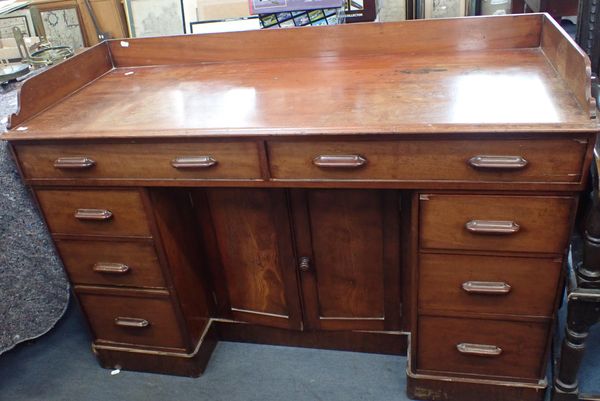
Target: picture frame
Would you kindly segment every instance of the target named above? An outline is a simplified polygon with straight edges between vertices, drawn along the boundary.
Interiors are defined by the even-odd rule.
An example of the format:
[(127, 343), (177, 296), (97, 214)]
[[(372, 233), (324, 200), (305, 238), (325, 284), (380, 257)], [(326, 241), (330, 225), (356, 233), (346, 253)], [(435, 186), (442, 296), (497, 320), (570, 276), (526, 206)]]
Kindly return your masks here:
[(152, 37), (185, 34), (187, 30), (184, 15), (184, 4), (183, 0), (124, 0), (126, 16), (130, 35), (132, 37)]
[(360, 22), (370, 22), (376, 19), (379, 12), (380, 7), (379, 0), (344, 0), (345, 18), (347, 23)]
[(467, 7), (468, 3), (467, 0), (421, 0), (420, 14), (420, 18), (430, 19), (431, 18), (446, 18), (463, 17), (467, 15)]
[(37, 36), (31, 15), (30, 9), (22, 9), (0, 16), (0, 37), (5, 38), (13, 37), (12, 28), (16, 26), (19, 27), (24, 36), (28, 36), (30, 37)]
[[(331, 8), (337, 8), (346, 6), (351, 0), (249, 0), (250, 12), (252, 14), (269, 14), (283, 12)], [(354, 0), (362, 4), (363, 0)], [(370, 2), (375, 0), (366, 0)]]
[(285, 12), (269, 14), (260, 14), (259, 16), (261, 25), (263, 29), (296, 27), (301, 26), (313, 26), (336, 25), (344, 21), (344, 14), (340, 8), (324, 8), (326, 9), (302, 10), (289, 12)]
[(53, 46), (69, 46), (75, 50), (89, 45), (88, 39), (86, 35), (78, 5), (68, 2), (61, 3), (39, 4), (34, 8), (32, 6), (32, 14), (35, 12), (38, 16), (39, 23), (35, 24), (38, 36), (44, 36)]

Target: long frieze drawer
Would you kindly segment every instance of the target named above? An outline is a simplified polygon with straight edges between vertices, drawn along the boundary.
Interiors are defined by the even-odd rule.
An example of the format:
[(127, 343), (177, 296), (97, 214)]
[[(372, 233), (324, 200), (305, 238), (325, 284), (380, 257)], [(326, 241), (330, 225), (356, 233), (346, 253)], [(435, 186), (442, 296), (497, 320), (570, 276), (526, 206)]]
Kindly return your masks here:
[(105, 294), (96, 289), (90, 291), (83, 287), (76, 287), (76, 291), (83, 309), (89, 320), (95, 340), (101, 342), (105, 341), (143, 346), (150, 346), (185, 349), (186, 347), (174, 310), (167, 293), (162, 294), (155, 291), (149, 297), (148, 292), (135, 291), (123, 292), (117, 296), (114, 290)]
[(36, 195), (50, 229), (52, 233), (58, 234), (128, 236), (150, 236), (150, 231), (140, 193), (136, 190), (59, 190), (41, 189), (36, 191)]
[(418, 302), (420, 311), (453, 311), (461, 313), (470, 312), (551, 317), (553, 313), (562, 264), (561, 258), (539, 258), (501, 257), (466, 255), (432, 254), (421, 253), (419, 257), (419, 289)]
[(420, 248), (425, 249), (446, 249), (554, 253), (563, 253), (568, 241), (572, 217), (575, 210), (576, 198), (565, 196), (509, 196), (475, 195), (420, 194)]
[(119, 179), (260, 179), (261, 175), (258, 148), (256, 142), (200, 142), (178, 143), (94, 144), (37, 144), (19, 145), (15, 147), (25, 178), (32, 179), (81, 178), (98, 179), (108, 178)]
[(392, 180), (403, 181), (435, 180), (441, 181), (540, 182), (576, 183), (580, 181), (587, 144), (586, 138), (549, 138), (541, 140), (408, 140), (384, 141), (274, 141), (267, 143), (272, 177), (278, 179)]
[(166, 288), (165, 283), (157, 255), (152, 242), (131, 242), (72, 240), (55, 240), (55, 242), (71, 280), (75, 284), (124, 286), (141, 287)]
[(423, 317), (419, 317), (418, 332), (417, 370), (421, 371), (436, 372), (452, 375), (477, 375), (535, 380), (540, 378), (547, 344), (548, 324), (542, 323), (500, 321), (494, 320), (460, 319), (440, 317)]

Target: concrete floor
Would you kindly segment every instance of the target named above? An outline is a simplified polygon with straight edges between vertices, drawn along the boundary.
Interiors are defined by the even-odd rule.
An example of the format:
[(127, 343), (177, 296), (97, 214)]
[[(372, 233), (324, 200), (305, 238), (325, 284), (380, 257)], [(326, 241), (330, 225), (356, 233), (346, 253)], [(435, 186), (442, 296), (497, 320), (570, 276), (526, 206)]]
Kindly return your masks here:
[[(0, 401), (111, 401), (116, 400), (139, 401), (187, 400), (202, 401), (307, 401), (311, 400), (342, 401), (405, 401), (405, 372), (406, 358), (393, 356), (222, 342), (218, 344), (205, 374), (197, 379), (123, 371), (116, 375), (99, 367), (90, 349), (89, 333), (79, 309), (71, 304), (65, 316), (49, 334), (35, 341), (22, 344), (0, 357)], [(600, 393), (600, 327), (596, 327), (591, 336), (580, 379), (583, 392)]]

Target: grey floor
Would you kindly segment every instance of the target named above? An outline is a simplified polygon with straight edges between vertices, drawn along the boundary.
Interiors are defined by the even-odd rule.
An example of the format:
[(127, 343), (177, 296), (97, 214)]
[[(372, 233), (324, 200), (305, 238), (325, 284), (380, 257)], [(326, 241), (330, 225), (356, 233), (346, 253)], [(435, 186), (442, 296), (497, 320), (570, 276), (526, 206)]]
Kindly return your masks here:
[[(377, 401), (405, 401), (405, 370), (406, 359), (402, 357), (222, 342), (217, 346), (206, 372), (201, 378), (195, 379), (124, 371), (112, 376), (109, 370), (100, 368), (91, 352), (89, 333), (78, 308), (72, 304), (64, 317), (50, 333), (38, 340), (22, 344), (0, 356), (0, 400), (13, 401), (29, 400), (42, 401), (100, 401), (125, 400), (138, 401), (186, 400), (237, 401), (306, 400), (347, 401), (354, 400)], [(600, 393), (600, 327), (596, 327), (592, 333), (581, 376), (581, 384), (583, 392)]]
[(114, 400), (149, 401), (176, 400), (246, 401), (355, 400), (405, 401), (405, 357), (391, 356), (222, 342), (218, 344), (204, 376), (194, 379), (123, 371), (113, 376), (110, 371), (100, 368), (91, 352), (89, 335), (79, 310), (71, 305), (65, 316), (49, 334), (33, 342), (25, 343), (0, 356), (0, 400), (13, 401), (29, 400), (42, 401), (110, 401)]

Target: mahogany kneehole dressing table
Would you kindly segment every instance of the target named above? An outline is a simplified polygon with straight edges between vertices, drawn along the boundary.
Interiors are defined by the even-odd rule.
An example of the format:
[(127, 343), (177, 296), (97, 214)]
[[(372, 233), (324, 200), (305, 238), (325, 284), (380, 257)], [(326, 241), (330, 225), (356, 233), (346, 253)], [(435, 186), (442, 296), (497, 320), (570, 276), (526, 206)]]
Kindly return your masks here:
[(545, 368), (563, 277), (562, 265), (576, 213), (579, 195), (584, 189), (598, 127), (590, 89), (590, 65), (586, 56), (547, 14), (522, 15), (107, 41), (26, 81), (20, 93), (20, 111), (11, 117), (11, 130), (2, 137), (9, 141), (25, 181), (32, 188), (94, 335), (93, 348), (102, 366), (192, 376), (201, 374), (218, 339), (408, 355), (408, 394), (417, 399), (479, 400), (541, 400), (546, 387)]

